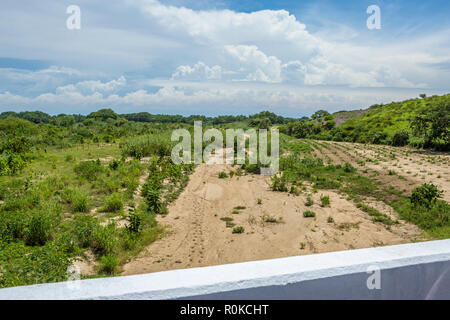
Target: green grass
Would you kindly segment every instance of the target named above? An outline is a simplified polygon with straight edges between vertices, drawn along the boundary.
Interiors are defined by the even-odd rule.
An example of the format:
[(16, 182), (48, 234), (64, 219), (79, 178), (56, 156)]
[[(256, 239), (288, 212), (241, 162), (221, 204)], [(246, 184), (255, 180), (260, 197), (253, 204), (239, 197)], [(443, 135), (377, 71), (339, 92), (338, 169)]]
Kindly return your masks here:
[(408, 197), (403, 197), (391, 203), (391, 204), (396, 211), (399, 212), (400, 218), (415, 224), (419, 226), (422, 230), (426, 231), (429, 236), (436, 239), (445, 239), (450, 238), (450, 204), (442, 200), (436, 201), (431, 207), (421, 206), (414, 206)]
[(317, 216), (316, 215), (316, 213), (312, 211), (307, 211), (303, 212), (303, 217), (308, 218)]
[(245, 228), (241, 226), (237, 226), (239, 227), (234, 227), (232, 231), (233, 234), (241, 234), (245, 232)]

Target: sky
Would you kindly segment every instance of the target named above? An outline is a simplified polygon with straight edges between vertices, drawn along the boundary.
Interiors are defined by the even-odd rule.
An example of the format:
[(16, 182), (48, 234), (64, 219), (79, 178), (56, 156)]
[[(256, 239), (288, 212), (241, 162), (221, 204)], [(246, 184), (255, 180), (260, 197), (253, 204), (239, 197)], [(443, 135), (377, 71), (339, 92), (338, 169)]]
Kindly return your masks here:
[[(372, 105), (418, 97), (421, 93), (442, 95), (450, 92), (450, 3), (446, 0), (421, 1), (413, 0), (338, 0), (334, 1), (288, 0), (273, 1), (239, 0), (50, 0), (3, 0), (0, 15), (0, 111), (40, 110), (52, 114), (86, 114), (101, 108), (110, 108), (120, 113), (142, 112), (191, 115), (250, 114), (265, 110), (292, 117), (308, 116), (320, 109), (334, 111), (366, 108)], [(366, 12), (370, 5), (378, 5), (381, 15), (381, 28), (369, 30), (365, 21), (372, 15)], [(70, 4), (80, 7), (80, 29), (68, 29), (66, 21), (72, 15), (66, 12)]]

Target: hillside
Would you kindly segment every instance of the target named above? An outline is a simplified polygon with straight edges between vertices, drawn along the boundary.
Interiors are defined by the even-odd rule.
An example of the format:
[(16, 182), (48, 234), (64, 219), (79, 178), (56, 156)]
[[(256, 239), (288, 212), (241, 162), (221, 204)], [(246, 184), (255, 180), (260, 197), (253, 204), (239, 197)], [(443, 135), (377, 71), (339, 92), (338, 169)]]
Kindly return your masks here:
[(359, 110), (348, 112), (339, 112), (332, 115), (325, 111), (319, 110), (310, 118), (303, 119), (297, 122), (287, 124), (280, 127), (281, 131), (289, 135), (299, 138), (308, 138), (326, 140), (394, 145), (401, 146), (409, 144), (415, 147), (424, 148), (433, 148), (437, 150), (446, 151), (450, 150), (450, 94), (442, 96), (425, 97), (418, 99), (412, 99), (400, 102), (394, 102), (384, 105), (374, 105), (366, 110)]

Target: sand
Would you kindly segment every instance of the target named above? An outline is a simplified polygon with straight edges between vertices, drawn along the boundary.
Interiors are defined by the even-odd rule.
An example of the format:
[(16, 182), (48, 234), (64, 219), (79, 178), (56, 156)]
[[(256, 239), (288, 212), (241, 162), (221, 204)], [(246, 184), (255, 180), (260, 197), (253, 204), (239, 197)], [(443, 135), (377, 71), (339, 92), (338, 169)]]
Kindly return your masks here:
[[(422, 240), (420, 230), (415, 226), (404, 221), (388, 230), (385, 225), (372, 222), (370, 217), (355, 206), (353, 202), (346, 200), (346, 196), (332, 191), (320, 191), (312, 196), (315, 204), (310, 207), (304, 206), (308, 193), (303, 193), (298, 196), (271, 191), (269, 187), (270, 177), (255, 175), (251, 175), (222, 179), (218, 179), (219, 172), (237, 169), (229, 165), (213, 165), (203, 164), (196, 167), (188, 185), (177, 200), (170, 205), (168, 215), (158, 217), (158, 222), (166, 228), (166, 235), (149, 246), (137, 256), (123, 266), (123, 275), (137, 274), (169, 270), (275, 258), (370, 247), (406, 243), (417, 240)], [(389, 206), (368, 198), (372, 206), (396, 219), (396, 214)], [(232, 234), (232, 228), (227, 228), (225, 222), (219, 218), (233, 218), (233, 223), (246, 229), (243, 234)], [(321, 194), (330, 196), (331, 207), (326, 208), (319, 207)], [(302, 213), (307, 210), (316, 212), (316, 218), (305, 218)], [(236, 206), (246, 207), (235, 214), (231, 213)], [(276, 223), (266, 222), (268, 217), (276, 219)], [(346, 155), (335, 147), (341, 157)], [(334, 221), (329, 223), (329, 217)]]

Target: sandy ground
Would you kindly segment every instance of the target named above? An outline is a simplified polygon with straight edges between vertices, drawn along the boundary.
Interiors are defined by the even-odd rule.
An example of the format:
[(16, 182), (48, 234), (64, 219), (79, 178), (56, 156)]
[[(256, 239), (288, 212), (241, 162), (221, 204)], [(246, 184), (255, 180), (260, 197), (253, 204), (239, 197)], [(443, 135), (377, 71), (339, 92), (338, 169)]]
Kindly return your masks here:
[[(387, 146), (369, 145), (334, 142), (314, 142), (319, 144), (321, 150), (315, 150), (316, 155), (324, 159), (325, 163), (329, 157), (336, 164), (341, 164), (349, 162), (361, 171), (367, 169), (366, 175), (379, 181), (386, 186), (392, 186), (399, 190), (403, 190), (409, 194), (415, 188), (425, 183), (432, 183), (436, 185), (444, 192), (443, 199), (450, 203), (450, 153), (444, 153), (420, 152), (406, 147), (402, 148), (398, 148)], [(394, 171), (395, 175), (389, 175), (389, 170)], [(376, 159), (378, 163), (371, 162)], [(365, 165), (360, 165), (362, 160)]]
[[(160, 224), (166, 226), (166, 235), (145, 249), (140, 255), (123, 266), (123, 275), (146, 273), (166, 270), (223, 264), (352, 249), (404, 243), (420, 239), (420, 231), (416, 226), (403, 222), (389, 230), (384, 225), (372, 222), (369, 216), (357, 208), (353, 202), (347, 201), (345, 196), (331, 191), (320, 192), (312, 195), (315, 204), (306, 208), (305, 202), (308, 195), (304, 193), (298, 196), (270, 191), (269, 186), (270, 178), (265, 176), (251, 175), (222, 179), (218, 179), (219, 172), (233, 170), (229, 165), (214, 165), (202, 164), (197, 167), (188, 185), (178, 199), (170, 205), (168, 216), (158, 218)], [(245, 233), (235, 235), (221, 218), (233, 218), (234, 225), (245, 227)], [(396, 214), (391, 208), (381, 203), (371, 200), (371, 205), (395, 218)], [(319, 206), (321, 194), (330, 196), (331, 207), (323, 208)], [(305, 218), (302, 213), (307, 210), (316, 212), (316, 218)], [(233, 209), (239, 205), (246, 208), (232, 214)], [(270, 218), (278, 222), (266, 222)], [(328, 217), (333, 218), (333, 222), (329, 222)], [(341, 157), (346, 155), (340, 152)]]

